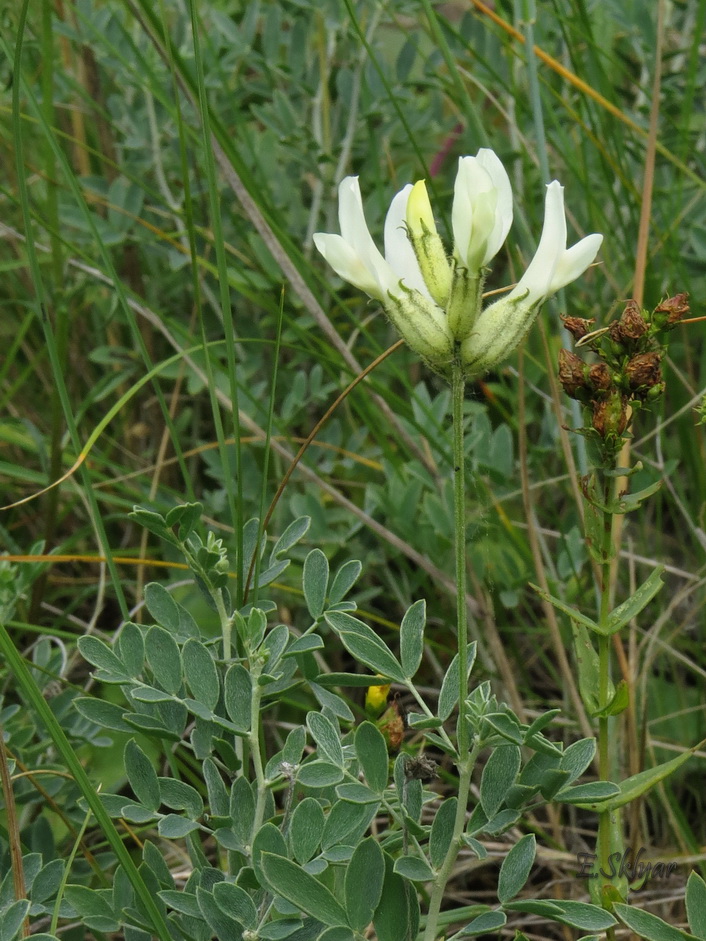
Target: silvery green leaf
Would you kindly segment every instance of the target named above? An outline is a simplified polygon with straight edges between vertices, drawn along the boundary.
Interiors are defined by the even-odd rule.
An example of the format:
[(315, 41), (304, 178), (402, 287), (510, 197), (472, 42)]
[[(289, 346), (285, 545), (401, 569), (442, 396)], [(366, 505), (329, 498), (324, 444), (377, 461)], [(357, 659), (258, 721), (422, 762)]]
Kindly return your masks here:
[(503, 745), (495, 748), (488, 759), (482, 773), (480, 789), (480, 800), (484, 810), (490, 820), (495, 815), (502, 805), (508, 792), (514, 783), (519, 772), (521, 760), (520, 747), (513, 745)]
[(452, 840), (456, 812), (458, 802), (456, 797), (449, 797), (439, 806), (432, 824), (429, 840), (429, 854), (432, 867), (437, 870), (442, 866)]
[(536, 853), (536, 842), (534, 834), (526, 834), (510, 850), (502, 863), (498, 883), (498, 898), (501, 903), (509, 901), (520, 892), (528, 878)]
[(213, 712), (219, 700), (220, 694), (220, 680), (216, 665), (207, 647), (198, 640), (191, 638), (182, 647), (182, 657), (185, 678), (194, 698)]
[(175, 694), (179, 692), (182, 682), (182, 664), (180, 650), (171, 633), (161, 627), (153, 626), (147, 632), (145, 639), (146, 656), (151, 670), (156, 680), (167, 692)]
[(148, 757), (134, 739), (130, 739), (125, 746), (124, 755), (125, 770), (131, 787), (138, 801), (151, 811), (156, 811), (160, 805), (160, 789), (157, 775)]
[(686, 906), (690, 930), (698, 939), (706, 939), (706, 882), (693, 870), (687, 880), (686, 895)]
[(311, 518), (307, 516), (302, 516), (293, 521), (285, 530), (274, 545), (270, 558), (271, 563), (280, 555), (286, 552), (290, 549), (305, 536), (311, 524)]
[(245, 732), (250, 731), (251, 721), (251, 707), (252, 683), (250, 674), (242, 664), (235, 663), (231, 665), (226, 674), (224, 686), (224, 697), (226, 710), (230, 718), (237, 728)]
[(311, 617), (316, 620), (322, 615), (324, 610), (329, 577), (329, 564), (325, 555), (320, 549), (316, 548), (308, 553), (303, 566), (302, 584), (305, 600)]
[(368, 837), (358, 844), (346, 868), (344, 887), (345, 906), (349, 925), (357, 932), (363, 932), (370, 923), (381, 897), (385, 870), (385, 862), (382, 849), (374, 837)]
[(424, 632), (426, 621), (426, 601), (422, 599), (413, 604), (404, 615), (400, 629), (400, 658), (403, 670), (408, 678), (413, 678), (417, 671), (421, 662), (424, 646)]
[(261, 865), (268, 883), (276, 893), (289, 901), (299, 909), (327, 925), (335, 926), (347, 924), (346, 912), (328, 888), (295, 863), (281, 856), (262, 852)]
[(359, 577), (362, 570), (362, 565), (360, 561), (356, 560), (349, 560), (342, 565), (338, 570), (333, 580), (329, 593), (330, 605), (339, 604), (353, 586)]
[(344, 612), (327, 612), (325, 616), (327, 621), (337, 634), (348, 651), (360, 662), (371, 668), (375, 672), (394, 680), (403, 683), (405, 678), (401, 665), (388, 647), (368, 625)]
[(300, 801), (295, 807), (290, 820), (288, 837), (294, 858), (299, 864), (305, 864), (313, 857), (320, 845), (325, 823), (325, 816), (319, 801), (311, 797), (307, 797)]
[(388, 779), (388, 752), (384, 737), (377, 727), (369, 721), (365, 721), (357, 727), (355, 735), (355, 749), (367, 784), (375, 792), (382, 793), (387, 785)]
[(343, 753), (340, 738), (340, 732), (327, 716), (322, 713), (314, 712), (308, 712), (306, 719), (307, 726), (312, 737), (317, 744), (320, 755), (332, 763), (340, 767), (344, 766)]
[[(456, 654), (448, 668), (442, 682), (437, 709), (438, 717), (445, 722), (449, 717), (458, 703), (459, 691), (459, 669), (458, 654)], [(467, 647), (468, 675), (470, 675), (475, 660), (476, 650), (476, 645), (474, 641)]]

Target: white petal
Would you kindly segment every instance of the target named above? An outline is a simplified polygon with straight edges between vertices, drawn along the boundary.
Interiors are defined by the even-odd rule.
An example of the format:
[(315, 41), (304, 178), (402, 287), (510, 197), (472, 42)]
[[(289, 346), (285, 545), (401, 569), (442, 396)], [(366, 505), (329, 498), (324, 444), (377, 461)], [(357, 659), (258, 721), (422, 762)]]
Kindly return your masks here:
[(374, 270), (384, 261), (370, 234), (366, 221), (357, 177), (346, 177), (339, 186), (339, 222), (342, 236), (351, 246), (361, 258), (371, 265)]
[(504, 243), (512, 223), (513, 215), (513, 204), (512, 189), (509, 177), (502, 163), (493, 150), (483, 148), (478, 151), (477, 159), (490, 178), (497, 195), (497, 200), (495, 212), (495, 224), (489, 236), (483, 263), (484, 266), (495, 256)]
[(547, 186), (545, 202), (545, 213), (542, 233), (538, 247), (534, 257), (519, 283), (507, 297), (512, 298), (524, 294), (528, 291), (527, 301), (531, 304), (544, 298), (550, 293), (554, 273), (566, 248), (566, 225), (563, 196), (563, 188), (556, 180)]
[(454, 197), (452, 207), (452, 226), (455, 250), (462, 263), (467, 266), (468, 252), (471, 238), (473, 221), (472, 193), (473, 175), (473, 165), (475, 158), (462, 156), (459, 160), (459, 165), (454, 187)]
[[(384, 231), (385, 257), (387, 263), (394, 273), (396, 279), (395, 288), (401, 279), (407, 288), (416, 289), (431, 301), (431, 296), (425, 283), (412, 245), (407, 234), (406, 218), (408, 201), (413, 187), (409, 183), (393, 198), (386, 217)], [(389, 288), (394, 295), (398, 295), (399, 291)]]
[(385, 293), (381, 288), (374, 273), (368, 267), (352, 247), (342, 236), (336, 234), (314, 233), (313, 238), (314, 244), (318, 250), (340, 277), (371, 296), (381, 300), (385, 300)]
[[(370, 234), (366, 221), (357, 177), (346, 177), (339, 186), (339, 222), (343, 239), (348, 243), (360, 261), (367, 269), (376, 286), (374, 291), (364, 288), (370, 295), (385, 300), (388, 290), (396, 287), (398, 282)], [(359, 286), (359, 282), (351, 282)]]
[(550, 287), (550, 293), (554, 293), (573, 281), (581, 275), (594, 260), (603, 241), (603, 236), (599, 234), (592, 234), (582, 239), (571, 248), (564, 252), (555, 270)]

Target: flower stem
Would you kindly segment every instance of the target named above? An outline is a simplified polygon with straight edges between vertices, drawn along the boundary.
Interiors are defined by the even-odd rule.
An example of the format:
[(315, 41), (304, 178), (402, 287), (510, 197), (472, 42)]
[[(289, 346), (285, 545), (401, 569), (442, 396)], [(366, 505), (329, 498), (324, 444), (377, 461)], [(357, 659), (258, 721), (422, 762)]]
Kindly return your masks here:
[(211, 593), (218, 614), (221, 630), (224, 662), (227, 664), (231, 657), (231, 647), (232, 621), (226, 610), (221, 593), (219, 589), (215, 589)]
[(468, 632), (466, 595), (465, 484), (465, 460), (463, 414), (465, 387), (465, 377), (462, 365), (457, 358), (452, 367), (452, 387), (454, 498), (455, 561), (457, 614), (457, 634), (459, 666), (458, 743), (459, 758), (462, 766), (469, 748), (468, 731), (466, 719), (466, 700), (468, 692), (468, 660), (467, 656)]
[[(615, 513), (613, 507), (616, 479), (613, 473), (606, 473), (604, 477), (603, 496), (603, 531), (600, 572), (600, 600), (599, 625), (605, 628), (611, 607), (611, 564), (614, 552), (614, 529)], [(606, 811), (599, 814), (597, 854), (601, 873), (611, 873), (611, 854), (622, 852), (622, 836), (619, 811)], [(598, 720), (598, 754), (600, 779), (604, 781), (611, 780), (614, 772), (612, 748), (613, 728), (616, 716), (600, 716)], [(600, 634), (598, 640), (599, 670), (599, 705), (602, 710), (609, 705), (611, 693), (611, 637)], [(606, 461), (605, 471), (614, 471), (616, 466), (615, 457)], [(606, 936), (609, 941), (615, 938), (614, 929), (608, 929)], [(603, 905), (607, 905), (608, 899), (602, 894)]]
[(465, 520), (465, 464), (463, 413), (465, 386), (465, 375), (458, 356), (452, 366), (453, 469), (454, 479), (455, 568), (457, 595), (457, 631), (459, 678), (457, 750), (457, 766), (459, 774), (458, 796), (452, 836), (445, 857), (432, 886), (423, 941), (432, 941), (436, 938), (441, 907), (446, 891), (446, 887), (461, 848), (472, 774), (479, 749), (477, 744), (470, 748), (469, 731), (466, 719), (468, 684), (468, 633), (466, 595)]
[(470, 752), (462, 757), (459, 764), (459, 784), (458, 799), (452, 836), (445, 858), (438, 872), (431, 891), (423, 941), (435, 941), (437, 933), (441, 905), (445, 896), (447, 883), (451, 875), (462, 844), (462, 838), (466, 821), (466, 811), (472, 773), (480, 748), (475, 745)]
[(260, 726), (261, 719), (260, 715), (262, 692), (262, 688), (258, 683), (262, 670), (262, 664), (251, 659), (250, 663), (251, 681), (251, 726), (248, 739), (255, 777), (257, 792), (255, 813), (253, 823), (251, 845), (263, 824), (267, 787), (261, 753)]

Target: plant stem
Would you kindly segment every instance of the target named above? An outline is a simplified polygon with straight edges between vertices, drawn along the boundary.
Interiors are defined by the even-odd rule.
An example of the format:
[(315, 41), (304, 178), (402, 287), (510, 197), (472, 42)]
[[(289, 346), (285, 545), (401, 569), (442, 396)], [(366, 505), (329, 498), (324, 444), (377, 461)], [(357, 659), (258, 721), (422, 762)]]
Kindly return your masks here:
[(231, 657), (232, 620), (227, 613), (220, 589), (215, 589), (211, 593), (219, 618), (221, 629), (223, 648), (223, 660), (227, 664)]
[(459, 787), (457, 804), (452, 837), (445, 857), (441, 867), (438, 872), (431, 893), (423, 941), (435, 941), (438, 925), (441, 905), (445, 896), (446, 886), (452, 872), (462, 845), (462, 836), (465, 828), (467, 803), (470, 786), (471, 777), (480, 748), (475, 744), (469, 753), (459, 761)]
[(465, 460), (463, 414), (465, 379), (463, 368), (459, 361), (454, 361), (452, 368), (452, 387), (454, 498), (455, 559), (457, 615), (457, 634), (459, 665), (458, 742), (458, 749), (461, 768), (469, 748), (468, 733), (466, 718), (466, 701), (468, 690), (468, 661), (467, 657), (468, 635), (466, 593), (465, 513)]
[[(615, 515), (612, 506), (615, 496), (615, 478), (613, 474), (605, 473), (603, 490), (603, 533), (600, 572), (600, 600), (599, 625), (605, 628), (611, 607), (610, 587), (611, 583), (611, 562), (614, 550), (614, 527)], [(622, 851), (622, 835), (620, 831), (620, 811), (606, 811), (599, 814), (598, 839), (598, 859), (601, 872), (611, 873), (611, 854)], [(611, 739), (615, 716), (601, 716), (598, 720), (598, 754), (600, 779), (604, 781), (610, 780), (613, 774)], [(609, 705), (611, 693), (611, 637), (600, 634), (598, 640), (599, 668), (599, 705), (602, 710)], [(614, 472), (616, 465), (615, 456), (606, 460), (605, 470)], [(615, 938), (614, 929), (608, 929), (606, 936), (609, 941)], [(607, 900), (603, 899), (604, 906)]]
[(251, 845), (262, 826), (263, 821), (267, 788), (261, 754), (260, 735), (260, 713), (262, 688), (258, 682), (262, 670), (261, 663), (250, 660), (251, 682), (251, 711), (250, 732), (248, 738), (255, 776), (257, 790), (255, 814), (253, 823)]
[(461, 838), (465, 827), (467, 806), (471, 777), (479, 749), (476, 744), (469, 752), (469, 732), (466, 721), (468, 684), (468, 634), (466, 596), (465, 519), (465, 463), (463, 413), (465, 386), (465, 377), (460, 361), (455, 360), (452, 366), (452, 391), (455, 561), (457, 614), (457, 633), (459, 676), (458, 731), (457, 737), (459, 782), (457, 804), (452, 837), (444, 860), (435, 880), (431, 893), (424, 937), (424, 941), (435, 941), (441, 905), (445, 896), (446, 886), (452, 872), (461, 847)]

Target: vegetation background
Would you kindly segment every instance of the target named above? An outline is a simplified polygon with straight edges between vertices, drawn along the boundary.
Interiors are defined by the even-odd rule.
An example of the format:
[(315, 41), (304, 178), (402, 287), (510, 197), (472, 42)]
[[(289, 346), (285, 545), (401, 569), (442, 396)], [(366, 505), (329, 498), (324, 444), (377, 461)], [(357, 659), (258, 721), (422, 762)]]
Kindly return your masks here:
[[(478, 678), (491, 678), (499, 695), (530, 717), (545, 708), (561, 707), (568, 739), (583, 733), (566, 625), (527, 588), (529, 580), (589, 609), (595, 588), (583, 538), (579, 475), (587, 468), (584, 441), (567, 430), (580, 419), (556, 384), (561, 311), (607, 323), (633, 295), (648, 308), (677, 291), (690, 292), (693, 316), (700, 315), (706, 267), (705, 1), (559, 0), (433, 3), (429, 0), (206, 0), (202, 2), (84, 0), (4, 5), (0, 105), (0, 332), (0, 484), (5, 504), (31, 495), (86, 458), (58, 488), (0, 515), (0, 592), (20, 597), (8, 626), (55, 711), (75, 737), (96, 781), (115, 791), (124, 783), (119, 735), (111, 748), (70, 709), (76, 694), (115, 695), (93, 684), (74, 646), (88, 632), (109, 638), (127, 614), (140, 621), (143, 585), (160, 579), (214, 633), (217, 625), (170, 550), (126, 519), (134, 503), (166, 511), (177, 502), (199, 499), (211, 527), (237, 547), (245, 520), (264, 516), (298, 447), (342, 390), (397, 339), (378, 306), (336, 280), (313, 249), (312, 233), (336, 230), (336, 185), (346, 174), (359, 174), (371, 231), (380, 233), (390, 197), (407, 182), (426, 177), (442, 231), (448, 233), (456, 158), (490, 145), (507, 166), (515, 190), (515, 225), (493, 269), (491, 288), (514, 282), (534, 249), (541, 226), (544, 182), (557, 177), (565, 186), (571, 232), (606, 234), (600, 264), (546, 308), (518, 358), (474, 386), (470, 399), (468, 554)], [(319, 545), (334, 567), (353, 557), (364, 562), (357, 600), (388, 641), (406, 607), (426, 597), (429, 617), (428, 687), (437, 687), (454, 648), (453, 541), (448, 389), (402, 347), (383, 360), (345, 399), (317, 434), (278, 500), (267, 529), (274, 538), (303, 513), (313, 522), (297, 558)], [(703, 325), (691, 322), (675, 330), (666, 367), (667, 393), (652, 411), (636, 415), (632, 456), (643, 463), (634, 488), (662, 480), (659, 494), (625, 522), (617, 579), (626, 590), (665, 562), (667, 586), (628, 635), (623, 666), (635, 700), (624, 727), (626, 774), (670, 757), (704, 738), (705, 439), (695, 411), (705, 391)], [(672, 882), (647, 888), (644, 905), (660, 897), (662, 918), (682, 895), (687, 869), (703, 865), (706, 840), (702, 758), (696, 758), (634, 810), (631, 837), (683, 865)], [(18, 799), (35, 844), (66, 839), (55, 810), (25, 781)], [(13, 725), (9, 745), (40, 762), (44, 732), (29, 708), (0, 718)], [(544, 880), (573, 880), (576, 853), (593, 839), (578, 831), (544, 860)], [(275, 588), (281, 619), (297, 624), (302, 608), (296, 564)], [(309, 704), (293, 697), (271, 723), (298, 721)], [(12, 674), (0, 665), (0, 689), (7, 707), (18, 702)], [(332, 646), (324, 654), (331, 669), (345, 669), (345, 653)], [(64, 786), (58, 778), (45, 786), (58, 805)]]

